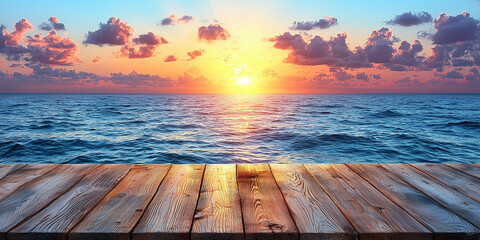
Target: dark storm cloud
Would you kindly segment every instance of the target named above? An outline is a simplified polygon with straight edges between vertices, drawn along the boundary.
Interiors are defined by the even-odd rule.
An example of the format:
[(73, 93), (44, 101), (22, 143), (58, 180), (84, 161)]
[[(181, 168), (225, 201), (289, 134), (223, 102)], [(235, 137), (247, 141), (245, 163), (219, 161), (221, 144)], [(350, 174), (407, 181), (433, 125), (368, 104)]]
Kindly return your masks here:
[(208, 42), (211, 42), (217, 40), (225, 40), (230, 37), (230, 35), (228, 31), (218, 24), (211, 24), (208, 26), (202, 26), (198, 28), (198, 39), (200, 40), (204, 40)]
[(139, 37), (135, 38), (130, 43), (123, 45), (119, 52), (118, 56), (122, 57), (126, 57), (131, 59), (140, 58), (148, 58), (153, 56), (155, 51), (157, 47), (163, 44), (167, 44), (169, 42), (164, 38), (151, 32), (140, 35)]
[(470, 17), (470, 13), (464, 12), (456, 16), (450, 16), (444, 13), (443, 13), (436, 19), (434, 19), (435, 29), (437, 30), (435, 34), (433, 34), (432, 39), (435, 43), (441, 45), (475, 40), (479, 40), (480, 34), (480, 28), (479, 23), (480, 23), (477, 19)]
[(419, 25), (425, 23), (431, 22), (433, 18), (432, 17), (428, 12), (423, 11), (418, 13), (406, 12), (402, 14), (396, 16), (396, 17), (392, 19), (387, 21), (386, 23), (392, 25), (398, 25), (407, 27), (410, 26)]
[(39, 27), (40, 29), (48, 31), (54, 30), (58, 31), (59, 30), (66, 30), (65, 26), (63, 23), (59, 23), (58, 18), (53, 16), (48, 19), (49, 23), (43, 22)]
[(308, 21), (294, 22), (292, 27), (289, 28), (292, 30), (301, 30), (306, 31), (314, 29), (314, 28), (323, 29), (329, 28), (337, 24), (337, 19), (333, 17), (328, 17), (328, 16), (324, 18), (326, 19), (320, 19), (317, 21)]
[(100, 23), (100, 28), (93, 32), (89, 31), (86, 36), (86, 40), (82, 43), (87, 44), (92, 44), (100, 46), (107, 45), (123, 45), (129, 42), (134, 30), (131, 26), (129, 26), (127, 22), (122, 22), (119, 18), (111, 17), (107, 23)]

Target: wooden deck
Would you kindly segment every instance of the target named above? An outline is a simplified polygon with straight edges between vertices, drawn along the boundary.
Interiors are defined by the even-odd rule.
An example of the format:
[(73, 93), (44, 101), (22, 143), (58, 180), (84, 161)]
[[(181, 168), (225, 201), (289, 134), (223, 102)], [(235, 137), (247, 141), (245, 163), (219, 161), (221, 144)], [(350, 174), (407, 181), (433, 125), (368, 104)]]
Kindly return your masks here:
[(90, 164), (78, 165), (21, 164), (17, 165), (0, 165), (0, 239), (72, 239), (76, 240), (105, 239), (226, 239), (230, 240), (245, 239), (415, 239), (480, 239), (480, 166), (473, 164), (328, 164), (303, 165), (299, 164), (178, 165), (98, 165)]

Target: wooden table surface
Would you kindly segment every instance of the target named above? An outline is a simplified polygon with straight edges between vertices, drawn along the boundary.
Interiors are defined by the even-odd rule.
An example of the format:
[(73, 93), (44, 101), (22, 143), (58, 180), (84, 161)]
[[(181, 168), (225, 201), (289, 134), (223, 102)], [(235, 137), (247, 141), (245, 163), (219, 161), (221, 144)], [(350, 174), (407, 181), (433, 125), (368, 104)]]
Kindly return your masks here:
[(229, 240), (252, 239), (403, 239), (407, 240), (420, 239), (480, 239), (480, 165), (453, 163), (449, 164), (236, 164), (135, 165), (117, 164), (10, 164), (0, 165), (0, 240), (33, 239), (71, 239), (75, 240), (92, 239), (225, 239)]

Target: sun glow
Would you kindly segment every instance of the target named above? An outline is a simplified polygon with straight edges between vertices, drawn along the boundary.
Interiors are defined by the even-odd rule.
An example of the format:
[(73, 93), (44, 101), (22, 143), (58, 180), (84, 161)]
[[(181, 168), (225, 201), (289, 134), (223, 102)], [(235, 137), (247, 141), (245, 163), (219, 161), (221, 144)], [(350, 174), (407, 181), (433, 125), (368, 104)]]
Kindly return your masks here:
[(252, 83), (249, 76), (245, 76), (238, 78), (236, 84), (244, 86), (247, 86), (251, 84)]

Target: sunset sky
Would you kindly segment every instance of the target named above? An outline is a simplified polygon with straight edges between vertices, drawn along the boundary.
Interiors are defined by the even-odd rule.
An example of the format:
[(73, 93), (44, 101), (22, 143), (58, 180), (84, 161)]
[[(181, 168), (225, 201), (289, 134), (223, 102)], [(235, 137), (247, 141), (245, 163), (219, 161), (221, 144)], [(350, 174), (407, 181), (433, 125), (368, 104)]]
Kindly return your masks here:
[(409, 0), (398, 2), (380, 0), (375, 1), (142, 1), (6, 1), (2, 3), (0, 46), (0, 93), (28, 92), (103, 93), (323, 93), (430, 92), (480, 92), (480, 1), (472, 0), (413, 1)]

